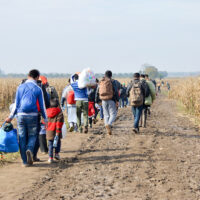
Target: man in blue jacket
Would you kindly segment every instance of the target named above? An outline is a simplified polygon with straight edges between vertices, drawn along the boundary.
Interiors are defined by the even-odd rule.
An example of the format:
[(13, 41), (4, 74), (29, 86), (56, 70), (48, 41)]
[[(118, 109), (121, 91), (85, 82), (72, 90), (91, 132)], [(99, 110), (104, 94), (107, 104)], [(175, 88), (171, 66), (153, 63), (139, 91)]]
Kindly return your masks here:
[(39, 105), (41, 114), (45, 121), (46, 124), (47, 122), (47, 118), (45, 104), (42, 90), (37, 84), (37, 80), (39, 79), (40, 73), (38, 70), (31, 70), (28, 75), (28, 79), (25, 83), (20, 85), (17, 90), (16, 94), (16, 98), (15, 107), (8, 118), (7, 117), (6, 122), (11, 122), (15, 115), (17, 115), (18, 128), (19, 136), (19, 144), (21, 157), (23, 162), (23, 166), (25, 167), (33, 164), (33, 153), (38, 131), (38, 117), (39, 113), (37, 105)]
[(74, 91), (75, 98), (77, 111), (77, 122), (80, 134), (83, 130), (82, 128), (81, 117), (81, 116), (83, 112), (84, 123), (84, 133), (88, 133), (88, 93), (87, 88), (80, 89), (78, 86), (78, 82), (79, 76), (76, 74), (72, 76), (71, 81), (71, 85)]

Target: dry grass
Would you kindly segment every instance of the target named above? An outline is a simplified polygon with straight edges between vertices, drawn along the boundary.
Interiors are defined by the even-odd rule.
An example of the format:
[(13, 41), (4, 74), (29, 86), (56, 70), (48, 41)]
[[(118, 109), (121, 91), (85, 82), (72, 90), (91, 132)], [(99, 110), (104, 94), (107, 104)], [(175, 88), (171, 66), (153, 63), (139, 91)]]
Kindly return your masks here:
[(175, 99), (179, 101), (183, 104), (187, 111), (196, 115), (199, 117), (200, 115), (200, 78), (183, 78), (181, 79), (173, 79), (169, 81), (171, 84), (171, 90), (169, 94), (169, 97)]

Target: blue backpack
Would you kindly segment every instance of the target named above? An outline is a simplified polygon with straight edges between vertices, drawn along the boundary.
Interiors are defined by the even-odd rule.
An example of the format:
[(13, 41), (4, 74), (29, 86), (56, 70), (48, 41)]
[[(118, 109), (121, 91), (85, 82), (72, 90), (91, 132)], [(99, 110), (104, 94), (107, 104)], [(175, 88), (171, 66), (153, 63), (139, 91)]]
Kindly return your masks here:
[(19, 151), (19, 147), (17, 135), (17, 130), (15, 129), (9, 130), (7, 133), (4, 128), (5, 128), (5, 122), (2, 127), (0, 129), (0, 152), (10, 153), (14, 153)]

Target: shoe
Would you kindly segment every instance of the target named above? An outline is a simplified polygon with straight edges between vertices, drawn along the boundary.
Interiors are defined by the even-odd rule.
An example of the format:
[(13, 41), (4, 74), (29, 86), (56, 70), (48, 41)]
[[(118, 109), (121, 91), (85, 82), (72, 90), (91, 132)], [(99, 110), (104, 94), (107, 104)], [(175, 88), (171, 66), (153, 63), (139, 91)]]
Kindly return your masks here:
[(95, 119), (92, 120), (94, 125), (95, 123), (96, 125), (97, 120)]
[(33, 162), (40, 162), (40, 159), (36, 157), (34, 157), (33, 160)]
[(92, 128), (92, 124), (90, 124), (89, 127)]
[(31, 151), (29, 150), (26, 151), (27, 160), (27, 164), (32, 165), (33, 163), (33, 156)]
[(49, 158), (48, 160), (48, 164), (49, 162), (50, 164), (54, 162), (53, 158)]
[(112, 135), (112, 133), (111, 126), (109, 125), (107, 125), (105, 126), (108, 134), (111, 135)]
[(133, 132), (136, 134), (139, 134), (139, 128), (133, 128)]
[(84, 129), (84, 133), (88, 133), (88, 127), (85, 127)]
[(69, 132), (73, 132), (74, 128), (73, 126), (69, 128)]
[(60, 160), (60, 155), (59, 154), (55, 154), (55, 157), (53, 157), (57, 160)]
[(24, 167), (25, 168), (31, 166), (27, 164), (25, 164), (23, 162), (22, 167)]

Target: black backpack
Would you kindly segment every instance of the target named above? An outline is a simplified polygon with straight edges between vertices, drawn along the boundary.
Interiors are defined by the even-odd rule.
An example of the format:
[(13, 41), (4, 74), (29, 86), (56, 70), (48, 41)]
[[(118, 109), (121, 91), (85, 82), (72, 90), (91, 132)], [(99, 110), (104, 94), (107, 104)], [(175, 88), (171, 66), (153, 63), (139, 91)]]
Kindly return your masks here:
[(145, 81), (147, 80), (142, 80), (142, 85), (144, 86), (145, 92), (145, 97), (148, 97), (150, 94), (150, 89), (147, 82)]

